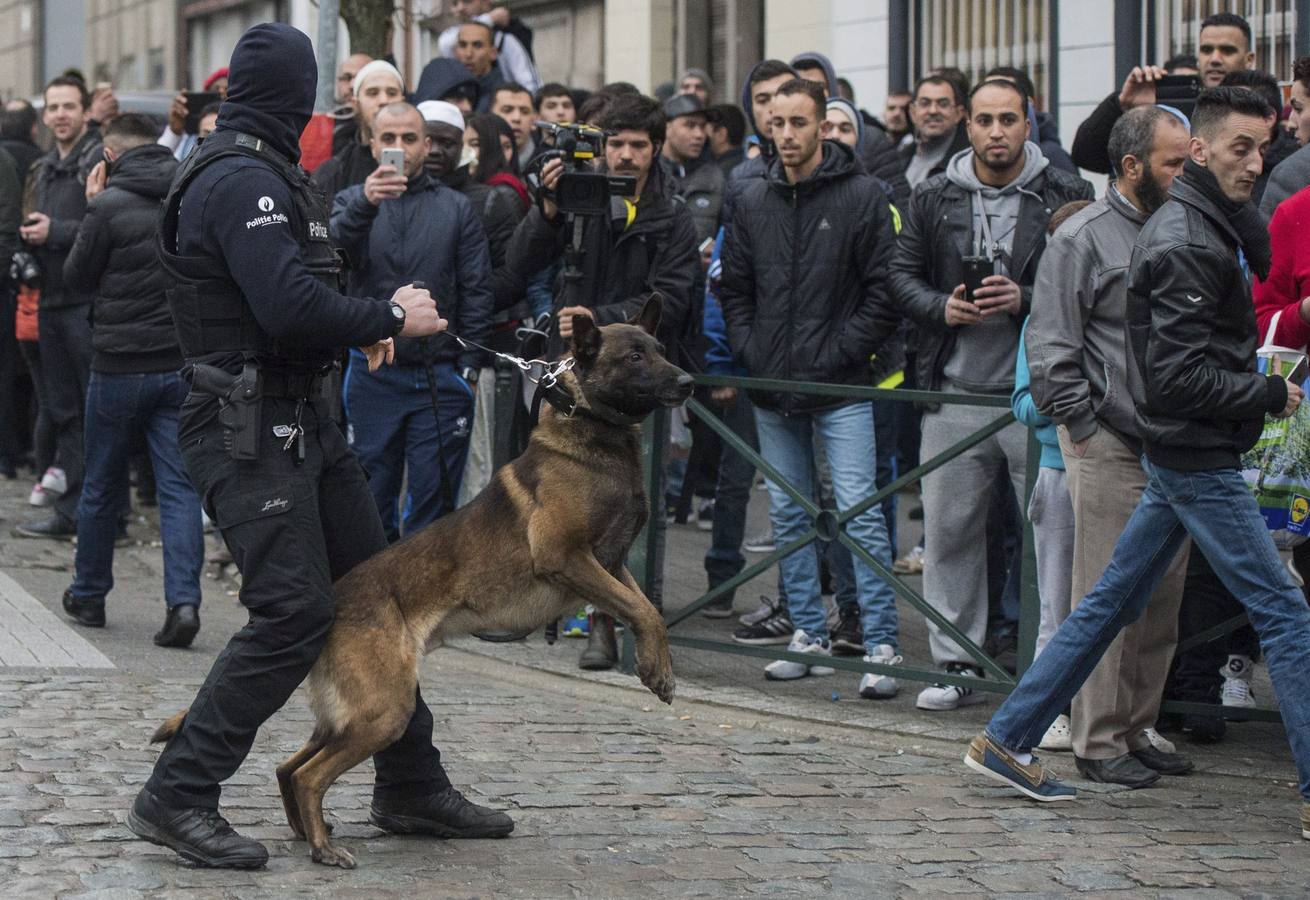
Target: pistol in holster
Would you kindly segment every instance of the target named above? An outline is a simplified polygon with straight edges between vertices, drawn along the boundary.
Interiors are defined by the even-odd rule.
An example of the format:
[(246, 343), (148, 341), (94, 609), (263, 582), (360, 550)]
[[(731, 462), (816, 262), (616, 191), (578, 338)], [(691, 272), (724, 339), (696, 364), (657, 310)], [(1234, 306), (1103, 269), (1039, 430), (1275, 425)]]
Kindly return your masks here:
[(234, 460), (256, 460), (259, 456), (260, 412), (262, 396), (260, 370), (256, 363), (247, 361), (240, 375), (232, 375), (208, 364), (193, 364), (191, 382), (194, 391), (217, 397), (219, 401), (219, 420), (224, 429), (225, 448)]

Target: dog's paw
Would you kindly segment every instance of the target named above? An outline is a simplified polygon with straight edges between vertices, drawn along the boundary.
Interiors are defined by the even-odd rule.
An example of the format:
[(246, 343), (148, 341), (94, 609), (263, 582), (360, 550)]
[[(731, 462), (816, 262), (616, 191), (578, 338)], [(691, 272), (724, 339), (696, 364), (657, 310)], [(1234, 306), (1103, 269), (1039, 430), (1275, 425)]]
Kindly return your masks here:
[(645, 673), (641, 673), (641, 682), (664, 703), (671, 704), (675, 692), (676, 680), (671, 668)]
[(343, 848), (328, 844), (320, 848), (313, 848), (311, 854), (313, 861), (320, 864), (348, 869), (356, 868), (356, 861), (353, 855)]

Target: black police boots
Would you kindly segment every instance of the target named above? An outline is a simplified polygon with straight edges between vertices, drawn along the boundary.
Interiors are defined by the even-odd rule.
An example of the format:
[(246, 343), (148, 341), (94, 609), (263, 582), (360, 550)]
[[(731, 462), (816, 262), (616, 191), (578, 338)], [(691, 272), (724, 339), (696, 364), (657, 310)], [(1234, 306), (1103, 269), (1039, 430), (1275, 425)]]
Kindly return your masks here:
[(185, 648), (190, 646), (200, 627), (198, 608), (195, 604), (179, 604), (168, 609), (165, 622), (162, 627), (153, 637), (153, 643), (161, 647)]
[(514, 830), (514, 822), (507, 814), (474, 804), (452, 786), (442, 791), (422, 797), (400, 801), (374, 799), (370, 811), (370, 821), (379, 828), (395, 834), (427, 834), (443, 838), (496, 838), (508, 836)]
[(200, 807), (184, 808), (169, 808), (148, 791), (142, 790), (137, 797), (127, 819), (128, 828), (142, 839), (172, 849), (184, 858), (204, 867), (252, 869), (265, 866), (269, 853), (261, 843), (237, 834), (216, 809)]

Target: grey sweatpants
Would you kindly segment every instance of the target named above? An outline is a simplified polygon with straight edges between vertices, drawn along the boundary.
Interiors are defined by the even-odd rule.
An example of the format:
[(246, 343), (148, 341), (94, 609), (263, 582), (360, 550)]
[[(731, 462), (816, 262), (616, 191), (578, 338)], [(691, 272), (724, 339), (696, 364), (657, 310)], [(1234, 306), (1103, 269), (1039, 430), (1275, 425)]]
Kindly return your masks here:
[[(1025, 489), (1028, 430), (1016, 421), (923, 478), (922, 487), (925, 539), (924, 598), (980, 648), (985, 641), (988, 616), (986, 529), (988, 509), (998, 472), (1007, 467), (1017, 498), (1027, 497)], [(920, 457), (925, 462), (997, 419), (1005, 411), (998, 408), (966, 406), (951, 404), (923, 415)], [(976, 665), (976, 661), (930, 620), (928, 624), (933, 661), (940, 667), (952, 661)]]
[(1028, 509), (1028, 514), (1033, 530), (1040, 608), (1040, 618), (1035, 653), (1039, 654), (1059, 626), (1070, 613), (1075, 524), (1073, 507), (1068, 489), (1065, 470), (1042, 466), (1039, 470)]

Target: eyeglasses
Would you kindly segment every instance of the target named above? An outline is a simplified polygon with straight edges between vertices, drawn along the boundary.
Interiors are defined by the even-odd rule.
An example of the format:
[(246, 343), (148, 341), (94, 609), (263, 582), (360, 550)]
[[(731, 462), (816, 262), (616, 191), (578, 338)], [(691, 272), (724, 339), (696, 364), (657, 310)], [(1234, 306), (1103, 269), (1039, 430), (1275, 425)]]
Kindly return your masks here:
[(922, 110), (927, 110), (935, 107), (942, 110), (949, 110), (957, 105), (953, 98), (945, 97), (935, 99), (927, 97), (921, 97), (914, 101), (914, 106)]

